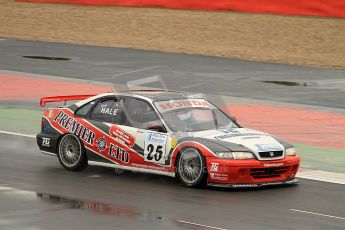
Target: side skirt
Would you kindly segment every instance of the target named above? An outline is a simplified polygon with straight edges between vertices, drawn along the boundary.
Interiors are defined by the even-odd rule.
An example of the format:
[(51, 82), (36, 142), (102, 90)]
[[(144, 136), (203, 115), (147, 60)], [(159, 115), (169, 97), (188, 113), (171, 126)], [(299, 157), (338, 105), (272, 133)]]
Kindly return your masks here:
[(175, 173), (173, 172), (167, 172), (152, 170), (153, 169), (138, 168), (127, 166), (118, 165), (109, 163), (100, 162), (92, 161), (88, 161), (88, 164), (94, 166), (100, 166), (113, 168), (127, 170), (137, 172), (149, 173), (154, 174), (163, 175), (173, 177), (175, 177)]
[(50, 152), (41, 150), (41, 153), (43, 153), (47, 155), (57, 157), (57, 154)]

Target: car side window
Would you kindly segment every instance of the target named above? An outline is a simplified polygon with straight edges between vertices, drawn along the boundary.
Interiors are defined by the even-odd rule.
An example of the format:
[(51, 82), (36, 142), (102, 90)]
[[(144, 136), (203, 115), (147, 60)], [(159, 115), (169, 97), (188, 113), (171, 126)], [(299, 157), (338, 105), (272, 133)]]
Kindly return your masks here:
[(117, 100), (115, 99), (106, 99), (108, 100), (103, 100), (98, 103), (94, 108), (91, 114), (91, 119), (110, 123), (119, 123), (121, 116), (119, 109), (119, 104)]
[(95, 103), (96, 102), (92, 101), (88, 103), (79, 108), (76, 112), (76, 115), (82, 116), (86, 116)]
[(128, 98), (125, 98), (123, 104), (124, 120), (124, 124), (130, 126), (138, 128), (147, 129), (151, 126), (158, 125), (162, 125), (160, 119), (158, 115), (152, 106), (146, 101), (139, 99), (130, 97), (126, 97)]
[(222, 112), (219, 110), (214, 110), (214, 111), (217, 121), (218, 128), (228, 129), (235, 126), (236, 128), (236, 126), (231, 120), (229, 123), (229, 118)]

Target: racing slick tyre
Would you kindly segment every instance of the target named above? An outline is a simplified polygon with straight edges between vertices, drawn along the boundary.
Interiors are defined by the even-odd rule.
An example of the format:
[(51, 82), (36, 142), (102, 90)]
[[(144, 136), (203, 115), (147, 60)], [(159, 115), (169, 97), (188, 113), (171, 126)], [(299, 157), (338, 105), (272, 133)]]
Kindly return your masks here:
[(79, 171), (85, 169), (87, 166), (87, 158), (85, 153), (84, 148), (78, 137), (72, 134), (67, 134), (62, 137), (59, 143), (58, 148), (58, 158), (60, 163), (65, 169), (73, 171)]
[(185, 186), (190, 187), (199, 187), (206, 185), (207, 176), (207, 172), (206, 161), (204, 157), (197, 149), (193, 148), (185, 148), (179, 155), (177, 161), (177, 175), (179, 179)]

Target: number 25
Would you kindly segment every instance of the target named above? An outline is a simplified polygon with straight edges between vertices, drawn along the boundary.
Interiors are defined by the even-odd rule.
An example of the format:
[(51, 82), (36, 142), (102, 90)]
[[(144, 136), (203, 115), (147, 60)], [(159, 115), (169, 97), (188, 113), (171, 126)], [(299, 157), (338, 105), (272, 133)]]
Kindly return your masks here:
[(156, 150), (154, 154), (153, 155), (154, 150), (154, 146), (151, 144), (150, 143), (147, 147), (147, 149), (149, 153), (147, 157), (148, 160), (153, 160), (153, 157), (155, 161), (159, 161), (162, 157), (163, 153), (162, 150), (162, 146), (158, 145), (156, 148)]

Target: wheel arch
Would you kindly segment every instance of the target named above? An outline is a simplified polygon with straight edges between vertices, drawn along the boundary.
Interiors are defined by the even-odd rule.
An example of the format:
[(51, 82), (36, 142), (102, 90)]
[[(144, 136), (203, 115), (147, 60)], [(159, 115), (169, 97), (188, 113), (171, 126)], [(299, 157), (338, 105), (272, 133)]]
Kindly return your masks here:
[(171, 167), (172, 167), (174, 172), (176, 172), (177, 168), (176, 169), (178, 161), (178, 160), (181, 154), (185, 149), (192, 148), (196, 149), (201, 155), (205, 160), (205, 167), (207, 168), (207, 161), (206, 159), (209, 157), (213, 157), (215, 156), (213, 152), (208, 148), (202, 144), (198, 142), (194, 141), (184, 141), (186, 142), (181, 142), (181, 143), (177, 145), (172, 155), (172, 162)]

